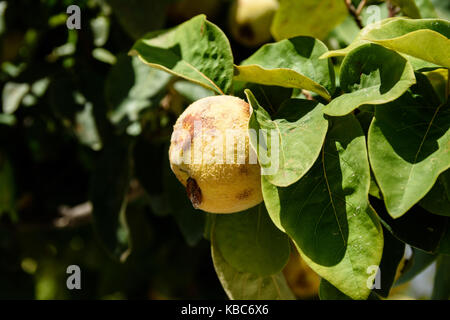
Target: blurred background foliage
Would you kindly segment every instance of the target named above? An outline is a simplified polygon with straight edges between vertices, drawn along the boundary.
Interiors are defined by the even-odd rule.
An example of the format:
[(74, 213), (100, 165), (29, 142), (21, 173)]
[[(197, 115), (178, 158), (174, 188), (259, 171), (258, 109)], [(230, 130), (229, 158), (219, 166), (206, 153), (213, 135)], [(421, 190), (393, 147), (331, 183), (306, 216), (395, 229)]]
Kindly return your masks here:
[[(227, 13), (232, 3), (227, 0), (10, 0), (0, 2), (0, 90), (2, 94), (0, 117), (0, 299), (22, 298), (31, 299), (220, 299), (227, 298), (213, 269), (207, 237), (208, 215), (193, 210), (185, 192), (168, 168), (167, 151), (173, 123), (190, 102), (214, 93), (203, 88), (147, 66), (127, 54), (134, 41), (148, 32), (172, 27), (202, 12), (229, 35), (230, 29)], [(313, 298), (317, 296), (318, 278), (293, 256), (284, 273), (299, 298)], [(360, 30), (349, 14), (324, 40), (331, 49), (346, 47)], [(80, 265), (82, 272), (82, 290), (66, 290), (66, 267), (73, 264)], [(81, 30), (70, 30), (66, 27), (67, 7), (76, 3), (81, 9)], [(274, 103), (292, 95), (292, 90), (257, 86), (264, 97)], [(255, 51), (229, 36), (236, 65)], [(435, 0), (429, 16), (449, 17), (450, 1)], [(387, 5), (381, 1), (370, 1), (380, 8), (379, 20), (388, 16)], [(366, 9), (362, 14), (362, 24), (368, 24), (373, 17)], [(235, 95), (243, 95), (237, 86)], [(415, 1), (426, 6), (429, 1)]]

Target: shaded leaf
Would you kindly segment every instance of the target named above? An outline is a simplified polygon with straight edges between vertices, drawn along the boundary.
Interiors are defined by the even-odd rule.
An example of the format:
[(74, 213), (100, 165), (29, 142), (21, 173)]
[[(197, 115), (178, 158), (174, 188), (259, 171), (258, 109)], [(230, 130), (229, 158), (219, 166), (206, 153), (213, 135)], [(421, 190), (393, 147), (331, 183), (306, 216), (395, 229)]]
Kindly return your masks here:
[(442, 255), (438, 257), (436, 264), (436, 272), (435, 274), (433, 290), (431, 298), (433, 300), (446, 300), (450, 299), (450, 256)]
[(326, 280), (322, 278), (320, 283), (319, 292), (319, 298), (322, 300), (352, 300), (351, 298), (344, 294)]
[(200, 15), (172, 29), (160, 32), (152, 33), (141, 39), (136, 42), (131, 51), (132, 54), (137, 54), (142, 61), (150, 66), (163, 70), (201, 85), (220, 94), (225, 94), (230, 90), (233, 74), (233, 58), (229, 42), (224, 33), (217, 26), (206, 20), (205, 15)]
[[(277, 114), (279, 119), (272, 121), (269, 115), (258, 103), (251, 92), (247, 89), (246, 93), (250, 104), (253, 110), (248, 127), (254, 130), (259, 135), (257, 140), (256, 134), (250, 136), (251, 145), (257, 152), (262, 171), (267, 181), (278, 186), (288, 186), (297, 181), (312, 167), (320, 152), (328, 127), (328, 121), (324, 118), (322, 110), (323, 106), (319, 102), (297, 99), (290, 99), (285, 102)], [(267, 131), (265, 135), (263, 130)]]
[(271, 28), (272, 34), (276, 40), (284, 39), (302, 35), (310, 36), (321, 39), (324, 39), (328, 34), (333, 29), (346, 18), (348, 12), (344, 2), (339, 0), (323, 0), (319, 1), (313, 0), (282, 0), (273, 20)]
[(365, 104), (377, 105), (386, 103), (394, 100), (401, 96), (409, 87), (415, 83), (414, 71), (410, 63), (403, 57), (397, 53), (374, 44), (364, 44), (351, 51), (345, 58), (342, 64), (340, 76), (340, 86), (345, 93), (333, 100), (325, 107), (324, 112), (329, 115), (336, 116), (346, 115), (355, 109)]
[(392, 217), (397, 218), (404, 214), (430, 191), (439, 175), (450, 167), (450, 152), (448, 152), (450, 143), (450, 105), (432, 105), (432, 101), (407, 93), (400, 99), (382, 106), (378, 106), (375, 110), (375, 117), (369, 130), (368, 139), (369, 156), (374, 174), (383, 196), (388, 211)]
[(447, 219), (447, 226), (444, 234), (442, 238), (441, 239), (438, 249), (438, 251), (441, 255), (442, 254), (450, 255), (450, 221), (449, 223)]
[(335, 79), (334, 70), (330, 60), (319, 60), (320, 56), (327, 51), (326, 46), (318, 40), (308, 37), (295, 37), (297, 38), (287, 39), (276, 43), (264, 45), (249, 58), (243, 61), (240, 66), (235, 66), (235, 80), (240, 81), (257, 83), (265, 85), (279, 86), (293, 88), (299, 88), (311, 91), (320, 95), (326, 99), (330, 99), (330, 94), (334, 93), (335, 85)]
[(366, 299), (371, 292), (367, 287), (367, 268), (379, 264), (382, 256), (383, 242), (382, 230), (375, 213), (369, 205), (368, 196), (370, 181), (370, 173), (364, 135), (356, 119), (352, 115), (347, 117), (334, 119), (333, 124), (327, 135), (320, 157), (311, 169), (301, 180), (286, 188), (278, 188), (262, 179), (263, 196), (270, 215), (276, 224), (283, 228), (296, 244), (302, 257), (312, 269), (347, 295), (355, 299)]
[(419, 203), (421, 206), (431, 213), (446, 216), (450, 216), (450, 170), (447, 170), (439, 176), (431, 190), (427, 194)]
[[(352, 300), (352, 299), (340, 291), (330, 283), (326, 280), (322, 278), (320, 283), (319, 292), (319, 296), (321, 300)], [(373, 292), (372, 291), (368, 297), (368, 300), (380, 300), (380, 298)]]
[(143, 36), (146, 33), (154, 30), (159, 29), (163, 26), (166, 17), (164, 13), (167, 9), (170, 3), (174, 2), (176, 0), (160, 0), (156, 1), (138, 0), (130, 0), (126, 1), (118, 0), (106, 0), (111, 6), (120, 23), (130, 36), (136, 39)]
[(290, 252), (290, 245), (287, 236), (278, 230), (273, 224), (265, 208), (264, 203), (242, 212), (224, 215), (219, 215), (215, 216), (214, 235), (215, 243), (222, 256), (227, 263), (235, 269), (241, 272), (246, 272), (261, 276), (267, 276), (275, 274), (281, 271), (286, 264), (288, 260)]
[(431, 214), (427, 212), (419, 206), (415, 206), (409, 210), (407, 214), (399, 218), (394, 219), (388, 214), (382, 201), (375, 198), (371, 198), (370, 201), (377, 212), (385, 228), (391, 232), (398, 239), (414, 247), (430, 253), (436, 252), (440, 242), (446, 229), (447, 219), (448, 218)]
[(272, 275), (264, 276), (259, 276), (255, 274), (239, 271), (226, 262), (221, 253), (214, 240), (212, 238), (211, 245), (212, 257), (215, 269), (218, 277), (228, 297), (233, 300), (241, 300), (245, 299), (258, 300), (294, 300), (294, 296), (290, 290), (282, 273), (280, 272)]

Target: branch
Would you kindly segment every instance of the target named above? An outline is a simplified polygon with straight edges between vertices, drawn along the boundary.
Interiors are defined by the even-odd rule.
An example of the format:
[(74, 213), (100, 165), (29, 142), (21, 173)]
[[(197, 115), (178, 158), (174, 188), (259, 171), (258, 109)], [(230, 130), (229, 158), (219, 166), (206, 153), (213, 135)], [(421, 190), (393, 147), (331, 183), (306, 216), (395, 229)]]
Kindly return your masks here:
[(59, 211), (61, 217), (56, 218), (53, 222), (53, 226), (57, 228), (75, 227), (86, 223), (91, 221), (92, 215), (92, 204), (89, 202), (85, 202), (74, 207), (60, 206)]
[(360, 29), (363, 29), (364, 26), (363, 25), (360, 16), (359, 16), (366, 2), (365, 0), (362, 0), (358, 7), (358, 9), (355, 8), (351, 1), (352, 0), (345, 0), (345, 3), (349, 12), (352, 16), (356, 23)]
[(388, 14), (389, 17), (394, 17), (400, 12), (400, 8), (396, 7), (390, 0), (387, 0)]

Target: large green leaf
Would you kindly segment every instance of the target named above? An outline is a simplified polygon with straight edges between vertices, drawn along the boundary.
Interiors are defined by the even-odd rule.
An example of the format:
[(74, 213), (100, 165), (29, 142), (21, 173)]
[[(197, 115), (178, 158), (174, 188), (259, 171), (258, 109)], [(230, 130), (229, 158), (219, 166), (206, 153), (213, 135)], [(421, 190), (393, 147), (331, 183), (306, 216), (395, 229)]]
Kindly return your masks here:
[(445, 231), (447, 222), (446, 217), (431, 214), (427, 212), (419, 206), (415, 206), (408, 211), (408, 214), (396, 219), (392, 218), (386, 211), (383, 201), (375, 198), (371, 197), (370, 202), (377, 212), (385, 228), (391, 232), (395, 237), (411, 246), (415, 247), (427, 252), (432, 253), (436, 252)]
[(270, 214), (275, 223), (283, 228), (296, 244), (303, 258), (312, 269), (347, 295), (355, 299), (366, 299), (371, 291), (367, 286), (367, 267), (378, 266), (382, 257), (383, 241), (382, 229), (375, 213), (368, 203), (368, 194), (370, 182), (370, 173), (364, 135), (358, 122), (353, 116), (333, 119), (333, 125), (327, 135), (320, 157), (309, 172), (301, 180), (286, 188), (280, 188), (270, 184), (266, 179), (262, 179), (264, 199)]
[(377, 105), (389, 102), (394, 100), (401, 96), (409, 87), (415, 83), (414, 71), (410, 63), (403, 57), (397, 53), (375, 44), (363, 44), (350, 52), (345, 58), (342, 64), (340, 76), (340, 85), (342, 89), (346, 93), (338, 97), (326, 106), (324, 113), (334, 116), (342, 116), (365, 104)]
[(176, 27), (166, 31), (151, 33), (136, 42), (131, 51), (132, 54), (137, 54), (143, 62), (153, 67), (158, 68), (201, 85), (220, 94), (224, 94), (229, 91), (232, 83), (233, 71), (233, 58), (229, 42), (224, 33), (217, 26), (206, 20), (205, 15), (200, 15)]
[(368, 26), (363, 29), (352, 44), (344, 49), (328, 52), (321, 57), (326, 58), (333, 56), (345, 55), (356, 47), (368, 41), (380, 44), (385, 47), (422, 60), (438, 65), (450, 68), (450, 30), (450, 22), (439, 19), (419, 19), (391, 18)]
[(128, 241), (128, 230), (127, 230), (124, 216), (127, 204), (127, 195), (131, 172), (131, 155), (132, 145), (130, 140), (119, 137), (111, 136), (105, 144), (103, 149), (96, 159), (94, 174), (92, 178), (91, 185), (90, 197), (93, 207), (93, 217), (94, 227), (103, 244), (111, 255), (118, 259), (124, 259), (127, 257)]
[(269, 115), (259, 104), (251, 92), (247, 89), (246, 93), (250, 104), (253, 110), (249, 123), (249, 128), (255, 130), (255, 134), (250, 136), (250, 141), (253, 148), (258, 151), (258, 156), (262, 169), (262, 173), (268, 181), (277, 186), (288, 186), (297, 181), (312, 167), (320, 152), (328, 127), (328, 122), (325, 118), (322, 111), (323, 107), (320, 103), (308, 100), (292, 99), (286, 101), (278, 112), (276, 120), (272, 121)]
[(435, 214), (447, 216), (450, 216), (450, 170), (447, 170), (439, 176), (436, 182), (430, 192), (418, 203), (428, 211)]
[(279, 40), (301, 35), (306, 35), (321, 39), (325, 39), (329, 32), (345, 19), (348, 14), (348, 12), (344, 2), (340, 0), (304, 0), (300, 1), (296, 0), (280, 0), (280, 6), (275, 15), (271, 28), (272, 34), (276, 40)]
[(266, 85), (305, 89), (316, 93), (329, 100), (335, 88), (335, 79), (334, 70), (330, 60), (320, 60), (319, 57), (329, 50), (321, 41), (308, 37), (298, 37), (290, 39), (286, 39), (273, 44), (266, 44), (249, 58), (242, 62), (241, 66), (235, 66), (235, 79), (239, 81), (250, 82)]
[(369, 156), (375, 177), (383, 195), (387, 209), (392, 217), (397, 218), (404, 214), (430, 191), (439, 175), (450, 167), (450, 104), (436, 106), (427, 99), (407, 93), (401, 98), (395, 101), (376, 108), (374, 119), (369, 130), (368, 139)]
[(170, 74), (154, 68), (150, 68), (140, 62), (138, 58), (121, 55), (114, 66), (112, 67), (105, 84), (105, 94), (107, 103), (109, 107), (108, 117), (112, 123), (118, 126), (127, 128), (131, 123), (135, 123), (140, 120), (141, 113), (155, 105), (156, 96), (165, 88), (171, 78)]
[(266, 276), (259, 276), (255, 274), (239, 271), (229, 264), (222, 255), (213, 237), (211, 244), (211, 252), (215, 270), (222, 285), (226, 293), (230, 299), (235, 300), (293, 300), (294, 296), (287, 284), (282, 272), (280, 272)]
[(241, 272), (248, 272), (260, 276), (265, 276), (272, 275), (282, 270), (289, 258), (290, 250), (290, 245), (287, 236), (278, 230), (273, 224), (265, 208), (264, 203), (242, 212), (225, 215), (219, 215), (215, 217), (214, 234), (216, 244), (222, 255), (225, 261), (235, 269)]

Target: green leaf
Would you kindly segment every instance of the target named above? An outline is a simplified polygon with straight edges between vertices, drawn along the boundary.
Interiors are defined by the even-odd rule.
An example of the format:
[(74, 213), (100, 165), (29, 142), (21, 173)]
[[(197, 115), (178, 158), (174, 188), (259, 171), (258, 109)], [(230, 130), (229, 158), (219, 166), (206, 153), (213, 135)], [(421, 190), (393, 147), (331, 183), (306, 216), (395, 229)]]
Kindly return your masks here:
[(298, 88), (308, 90), (316, 93), (329, 100), (335, 88), (335, 79), (334, 70), (330, 60), (320, 60), (319, 57), (327, 51), (327, 47), (320, 41), (316, 39), (308, 37), (295, 37), (297, 38), (287, 39), (276, 43), (264, 45), (249, 58), (243, 61), (241, 66), (235, 66), (235, 80), (240, 81), (257, 83), (265, 85), (279, 86), (291, 88)]
[(392, 217), (397, 218), (404, 214), (430, 191), (439, 175), (450, 167), (450, 153), (448, 149), (450, 142), (450, 104), (435, 106), (429, 100), (407, 93), (400, 99), (382, 106), (378, 106), (375, 110), (375, 117), (369, 130), (368, 139), (369, 156), (374, 174), (384, 198), (387, 209)]
[(449, 86), (449, 70), (441, 68), (439, 69), (427, 72), (423, 72), (423, 73), (427, 78), (437, 95), (442, 103), (444, 103), (447, 101), (449, 94), (450, 87)]
[(392, 286), (393, 286), (399, 265), (403, 258), (405, 253), (405, 244), (397, 239), (388, 231), (384, 227), (383, 232), (384, 242), (384, 246), (383, 253), (380, 265), (380, 287), (372, 289), (374, 292), (383, 297), (388, 297)]
[(128, 231), (125, 222), (124, 216), (127, 205), (127, 192), (128, 192), (131, 170), (131, 154), (132, 146), (130, 140), (119, 137), (110, 137), (96, 160), (95, 168), (91, 183), (90, 197), (93, 207), (93, 219), (94, 227), (103, 244), (111, 255), (117, 259), (125, 259), (128, 253)]
[(323, 55), (322, 58), (328, 58), (334, 56), (345, 55), (357, 47), (367, 42), (373, 42), (395, 51), (444, 67), (450, 68), (450, 42), (448, 38), (450, 37), (450, 22), (439, 19), (418, 19), (390, 18), (366, 27), (361, 31), (353, 43), (346, 48), (339, 50), (329, 52)]
[(211, 244), (212, 257), (215, 269), (219, 279), (228, 297), (233, 300), (242, 300), (246, 299), (257, 300), (294, 300), (294, 296), (289, 288), (283, 275), (281, 272), (266, 276), (259, 276), (255, 274), (239, 271), (230, 265), (223, 257), (213, 237)]
[(141, 114), (150, 108), (154, 107), (158, 100), (158, 96), (168, 83), (172, 77), (167, 73), (157, 69), (149, 67), (141, 63), (137, 57), (129, 57), (121, 54), (118, 58), (117, 63), (112, 67), (105, 84), (105, 93), (106, 99), (109, 109), (108, 116), (111, 122), (124, 130), (132, 124), (139, 121)]
[(421, 206), (431, 213), (446, 216), (450, 216), (450, 170), (447, 170), (439, 176), (436, 182), (433, 187), (427, 195), (419, 202), (420, 206)]
[(290, 250), (290, 245), (287, 236), (281, 232), (275, 227), (270, 219), (263, 203), (243, 212), (224, 215), (218, 215), (215, 217), (214, 236), (217, 247), (225, 261), (238, 271), (251, 273), (260, 276), (266, 276), (275, 274), (282, 270), (289, 258)]
[(378, 266), (382, 257), (383, 241), (382, 230), (375, 213), (368, 203), (368, 194), (370, 182), (370, 173), (364, 135), (358, 122), (352, 115), (347, 117), (333, 119), (333, 125), (327, 135), (320, 157), (309, 172), (301, 180), (286, 188), (278, 188), (262, 179), (264, 200), (273, 220), (286, 231), (296, 244), (302, 257), (312, 269), (347, 295), (354, 299), (366, 299), (370, 293), (367, 283), (368, 275), (367, 271), (369, 266)]
[(377, 212), (385, 228), (391, 232), (395, 237), (409, 245), (430, 253), (436, 252), (440, 242), (446, 229), (447, 218), (429, 213), (419, 206), (415, 206), (409, 210), (407, 214), (399, 218), (394, 219), (388, 214), (382, 201), (375, 198), (370, 198), (371, 203)]
[(276, 13), (272, 23), (271, 30), (272, 34), (276, 40), (284, 39), (302, 35), (323, 39), (340, 23), (347, 17), (348, 12), (344, 2), (340, 0), (323, 0), (319, 1), (313, 0), (281, 0), (279, 8)]
[(432, 295), (431, 300), (446, 300), (450, 299), (450, 256), (442, 255), (438, 257), (436, 265), (436, 270)]
[[(322, 111), (323, 107), (320, 103), (308, 100), (294, 99), (287, 100), (276, 115), (279, 119), (272, 121), (269, 115), (259, 104), (251, 92), (246, 90), (247, 98), (253, 110), (250, 119), (249, 128), (258, 133), (250, 136), (251, 145), (257, 152), (263, 175), (271, 183), (278, 186), (288, 186), (297, 181), (312, 167), (320, 152), (328, 127), (328, 122), (324, 117)], [(266, 137), (264, 131), (268, 132)]]
[(200, 15), (176, 27), (166, 31), (152, 33), (141, 39), (136, 42), (131, 51), (132, 54), (137, 54), (142, 61), (150, 66), (166, 71), (170, 73), (201, 85), (220, 94), (225, 94), (229, 92), (232, 83), (233, 71), (233, 58), (229, 42), (225, 35), (217, 26), (206, 20), (205, 15)]
[(351, 51), (345, 58), (342, 64), (340, 76), (340, 85), (342, 89), (346, 93), (336, 98), (327, 105), (324, 111), (327, 115), (338, 116), (346, 115), (355, 109), (365, 104), (377, 105), (386, 103), (394, 100), (401, 96), (409, 87), (415, 83), (414, 71), (410, 63), (403, 57), (399, 54), (375, 44), (364, 44)]

